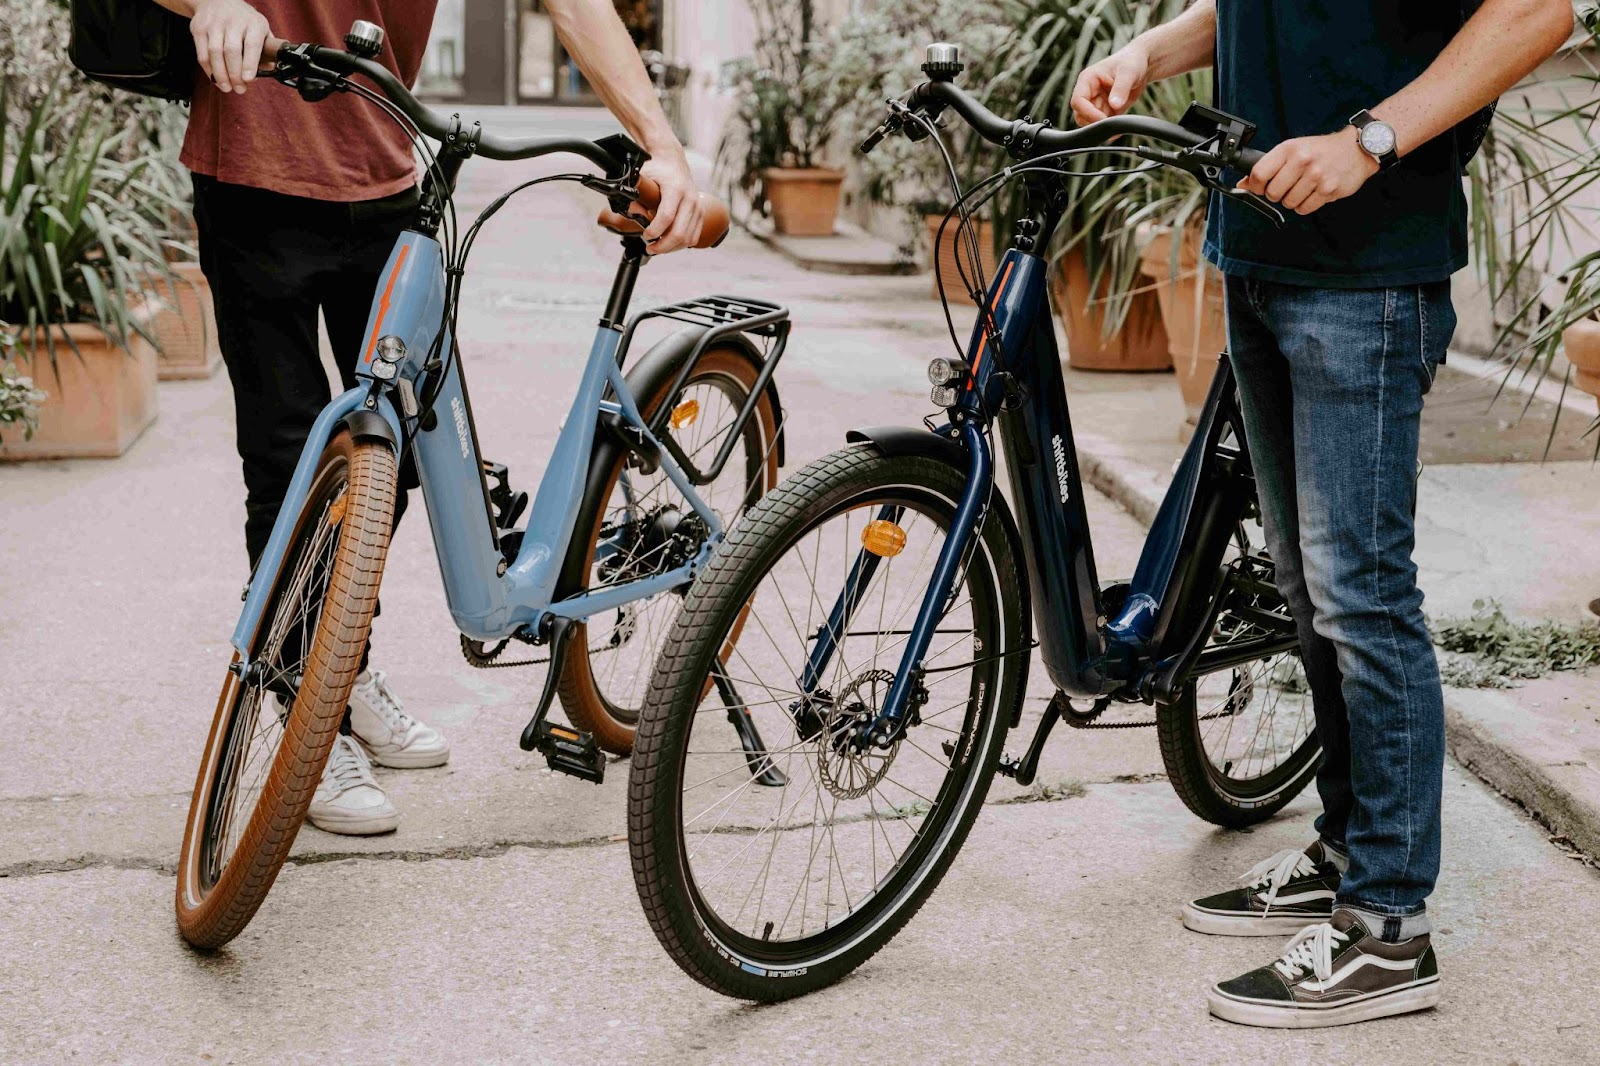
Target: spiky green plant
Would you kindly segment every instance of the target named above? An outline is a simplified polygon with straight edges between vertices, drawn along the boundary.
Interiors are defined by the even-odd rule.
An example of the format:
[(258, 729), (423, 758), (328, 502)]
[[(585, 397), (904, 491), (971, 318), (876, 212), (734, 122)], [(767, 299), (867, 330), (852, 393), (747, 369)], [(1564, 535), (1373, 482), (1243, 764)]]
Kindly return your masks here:
[(10, 81), (0, 82), (0, 318), (23, 329), (30, 360), (42, 339), (53, 369), (57, 355), (57, 331), (45, 327), (77, 322), (92, 323), (125, 347), (132, 332), (147, 335), (132, 311), (135, 303), (170, 274), (160, 245), (166, 232), (158, 220), (178, 205), (160, 180), (152, 180), (151, 169), (159, 160), (155, 152), (139, 142), (137, 127), (114, 128), (112, 117), (93, 94), (65, 88), (37, 95), (24, 109), (13, 107)]
[[(1002, 116), (1047, 120), (1060, 129), (1074, 126), (1069, 97), (1081, 70), (1122, 47), (1145, 30), (1179, 15), (1187, 5), (1186, 0), (1002, 0), (1001, 8), (1014, 30), (997, 47), (982, 97), (989, 108)], [(1141, 223), (1170, 225), (1180, 230), (1203, 217), (1205, 194), (1188, 176), (1162, 168), (1142, 173), (1063, 181), (1069, 203), (1050, 252), (1052, 259), (1080, 250), (1088, 268), (1092, 292), (1100, 294), (1103, 327), (1109, 335), (1121, 328), (1140, 281)], [(1211, 72), (1203, 69), (1150, 85), (1135, 104), (1132, 112), (1177, 121), (1193, 100), (1211, 100)], [(996, 241), (1007, 244), (1010, 221), (1020, 215), (1021, 190), (1014, 186), (995, 203)], [(1058, 168), (1070, 174), (1082, 175), (1123, 165), (1112, 155), (1088, 155), (1064, 158)], [(1007, 164), (1004, 153), (996, 149), (986, 160), (991, 171)]]

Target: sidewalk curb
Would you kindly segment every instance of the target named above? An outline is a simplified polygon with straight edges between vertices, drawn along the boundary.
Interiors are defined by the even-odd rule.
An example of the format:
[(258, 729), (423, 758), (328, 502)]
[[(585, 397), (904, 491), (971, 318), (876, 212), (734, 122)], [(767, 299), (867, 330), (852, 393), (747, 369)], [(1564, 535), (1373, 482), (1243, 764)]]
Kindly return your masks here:
[[(1444, 691), (1447, 750), (1459, 763), (1499, 793), (1522, 807), (1538, 822), (1588, 856), (1600, 856), (1600, 787), (1582, 776), (1593, 772), (1585, 765), (1562, 758), (1557, 750), (1542, 750), (1537, 730), (1516, 728), (1523, 719), (1503, 694), (1445, 687)], [(1115, 445), (1092, 434), (1078, 434), (1078, 459), (1084, 480), (1122, 506), (1147, 528), (1158, 511), (1166, 481), (1157, 478), (1144, 466), (1117, 453)]]

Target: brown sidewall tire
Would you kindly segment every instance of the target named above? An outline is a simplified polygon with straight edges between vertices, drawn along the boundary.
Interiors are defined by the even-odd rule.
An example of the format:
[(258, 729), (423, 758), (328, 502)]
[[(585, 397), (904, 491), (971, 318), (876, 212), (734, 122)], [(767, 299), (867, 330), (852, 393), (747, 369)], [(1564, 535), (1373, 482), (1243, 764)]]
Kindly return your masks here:
[[(609, 712), (599, 693), (588, 655), (586, 625), (580, 624), (574, 632), (572, 651), (568, 654), (557, 692), (572, 726), (592, 734), (602, 749), (618, 756), (632, 753), (635, 725), (617, 719)], [(698, 363), (685, 388), (704, 377), (718, 376), (735, 380), (748, 393), (753, 389), (761, 367), (742, 349), (726, 346), (712, 348)], [(778, 461), (775, 440), (778, 428), (770, 390), (764, 390), (751, 417), (761, 428), (763, 449), (767, 457), (762, 473), (764, 482), (758, 497), (771, 490), (778, 483)], [(583, 588), (587, 588), (607, 503), (628, 458), (624, 451), (607, 474), (599, 508), (581, 533), (587, 537), (587, 554), (583, 570)], [(641, 402), (641, 412), (648, 419), (665, 400), (670, 381), (654, 395)], [(742, 617), (740, 627), (734, 630), (723, 654), (730, 654), (742, 628)]]
[[(180, 935), (197, 948), (214, 949), (228, 942), (246, 926), (267, 895), (302, 825), (338, 731), (370, 631), (392, 527), (397, 479), (396, 457), (387, 442), (355, 440), (342, 432), (331, 441), (320, 459), (311, 497), (298, 518), (291, 543), (301, 550), (303, 528), (343, 469), (348, 488), (333, 568), (300, 687), (262, 791), (239, 843), (216, 883), (207, 891), (202, 886), (203, 840), (212, 793), (243, 683), (230, 671), (226, 677), (198, 773), (178, 865), (175, 907)], [(277, 587), (254, 642), (269, 628), (282, 590)], [(294, 570), (291, 556), (276, 579), (283, 583)]]

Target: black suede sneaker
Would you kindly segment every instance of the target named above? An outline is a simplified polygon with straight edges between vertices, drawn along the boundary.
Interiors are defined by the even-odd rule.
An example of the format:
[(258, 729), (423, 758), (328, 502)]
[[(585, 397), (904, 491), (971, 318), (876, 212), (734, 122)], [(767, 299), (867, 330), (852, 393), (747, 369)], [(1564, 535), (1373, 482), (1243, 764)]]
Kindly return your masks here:
[(1330, 921), (1301, 930), (1289, 943), (1282, 957), (1275, 963), (1211, 987), (1207, 997), (1211, 1014), (1239, 1024), (1278, 1028), (1307, 1028), (1340, 1025), (1432, 1008), (1440, 1001), (1440, 987), (1436, 958), (1426, 933), (1397, 943), (1387, 943), (1370, 934), (1358, 916), (1348, 909), (1336, 909)]
[(1301, 852), (1292, 849), (1277, 853), (1243, 874), (1240, 888), (1193, 900), (1183, 906), (1182, 925), (1200, 933), (1241, 936), (1288, 935), (1330, 918), (1341, 876), (1320, 840)]

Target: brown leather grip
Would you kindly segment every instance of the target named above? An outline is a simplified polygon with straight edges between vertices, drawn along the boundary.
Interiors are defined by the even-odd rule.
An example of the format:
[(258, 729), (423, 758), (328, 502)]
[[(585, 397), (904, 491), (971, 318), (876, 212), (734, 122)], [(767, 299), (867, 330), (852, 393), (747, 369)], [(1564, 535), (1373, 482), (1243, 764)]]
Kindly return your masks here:
[[(697, 194), (703, 211), (702, 227), (700, 237), (693, 248), (709, 248), (718, 246), (727, 235), (730, 223), (728, 207), (721, 200), (709, 194), (702, 192)], [(620, 234), (637, 234), (643, 231), (645, 224), (638, 217), (614, 212), (607, 207), (602, 209), (597, 220), (600, 226)], [(640, 195), (637, 205), (652, 215), (660, 200), (659, 184), (647, 177), (640, 177), (638, 187)]]

